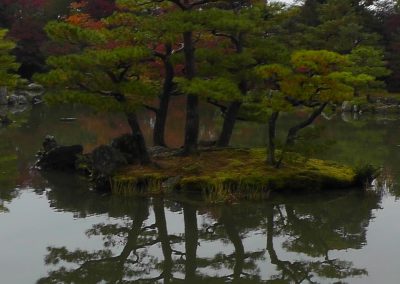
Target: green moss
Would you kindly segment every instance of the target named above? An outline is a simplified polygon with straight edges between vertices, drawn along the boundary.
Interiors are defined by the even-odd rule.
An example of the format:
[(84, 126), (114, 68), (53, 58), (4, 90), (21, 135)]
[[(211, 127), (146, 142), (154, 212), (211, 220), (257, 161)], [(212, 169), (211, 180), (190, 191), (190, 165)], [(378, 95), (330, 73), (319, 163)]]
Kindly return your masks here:
[(267, 166), (265, 161), (266, 153), (264, 149), (218, 149), (200, 152), (199, 155), (187, 157), (178, 157), (158, 158), (154, 161), (160, 166), (152, 167), (131, 166), (125, 169), (112, 179), (112, 189), (114, 193), (128, 195), (134, 194), (141, 195), (165, 194), (169, 192), (196, 192), (203, 195), (204, 199), (210, 203), (231, 202), (241, 199), (257, 200), (267, 198), (273, 191), (296, 190), (324, 190), (355, 187), (360, 184), (357, 174), (354, 169), (331, 162), (314, 159), (307, 159), (297, 154), (290, 154), (290, 161), (280, 169)]

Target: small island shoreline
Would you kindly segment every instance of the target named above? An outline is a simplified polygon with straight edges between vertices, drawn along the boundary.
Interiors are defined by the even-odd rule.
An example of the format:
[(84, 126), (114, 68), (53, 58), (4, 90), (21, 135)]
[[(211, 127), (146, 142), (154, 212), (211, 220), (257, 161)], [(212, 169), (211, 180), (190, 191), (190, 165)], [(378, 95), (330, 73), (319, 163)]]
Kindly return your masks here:
[(268, 198), (272, 192), (283, 192), (322, 191), (340, 189), (365, 188), (366, 181), (371, 179), (373, 169), (357, 169), (329, 161), (314, 159), (307, 159), (298, 154), (292, 153), (283, 167), (278, 169), (267, 165), (265, 161), (266, 153), (265, 149), (212, 148), (199, 151), (197, 155), (188, 156), (164, 155), (153, 157), (154, 163), (148, 166), (138, 165), (129, 165), (120, 170), (110, 178), (111, 182), (111, 190), (114, 194), (127, 195), (139, 195), (148, 196), (175, 193), (200, 193), (208, 203), (218, 203), (233, 202), (239, 200), (259, 200)]

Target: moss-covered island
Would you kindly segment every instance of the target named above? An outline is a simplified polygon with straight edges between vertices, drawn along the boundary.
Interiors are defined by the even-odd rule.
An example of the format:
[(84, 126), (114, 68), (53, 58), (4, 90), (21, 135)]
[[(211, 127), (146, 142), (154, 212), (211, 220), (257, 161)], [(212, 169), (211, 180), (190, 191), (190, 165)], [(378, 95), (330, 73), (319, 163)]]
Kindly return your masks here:
[(209, 149), (200, 152), (196, 155), (183, 157), (179, 156), (160, 156), (154, 158), (155, 164), (148, 166), (135, 165), (127, 167), (117, 173), (112, 179), (112, 192), (118, 194), (131, 195), (149, 195), (166, 194), (174, 192), (196, 192), (202, 194), (208, 202), (214, 203), (234, 201), (240, 199), (258, 199), (267, 198), (273, 192), (315, 190), (349, 189), (356, 187), (362, 187), (365, 175), (358, 170), (332, 162), (313, 159), (307, 159), (293, 153), (283, 167), (278, 169), (267, 165), (265, 161), (266, 154), (264, 149)]

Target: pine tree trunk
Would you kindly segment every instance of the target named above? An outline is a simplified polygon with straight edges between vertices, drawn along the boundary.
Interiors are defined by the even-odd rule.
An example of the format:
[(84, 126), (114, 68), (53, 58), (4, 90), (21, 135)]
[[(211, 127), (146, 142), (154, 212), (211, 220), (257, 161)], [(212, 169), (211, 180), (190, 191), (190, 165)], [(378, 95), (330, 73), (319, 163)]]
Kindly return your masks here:
[(229, 145), (236, 121), (237, 116), (239, 112), (240, 108), (242, 104), (241, 102), (235, 101), (229, 105), (228, 109), (225, 115), (222, 131), (220, 135), (219, 139), (217, 143), (217, 146), (221, 147), (225, 147), (229, 146)]
[[(191, 154), (197, 151), (197, 147), (199, 131), (199, 112), (198, 110), (199, 100), (197, 96), (189, 95), (187, 96), (186, 117), (185, 135), (184, 148), (184, 154)], [(193, 32), (186, 32), (183, 34), (184, 40), (185, 66), (185, 75), (186, 79), (190, 80), (194, 78), (196, 73), (195, 62), (195, 49), (193, 41)]]
[(272, 166), (275, 166), (277, 163), (275, 155), (276, 145), (275, 146), (276, 130), (276, 123), (279, 116), (279, 112), (273, 112), (270, 117), (269, 119), (268, 126), (269, 124), (268, 133), (268, 144), (267, 159), (267, 163)]
[(150, 163), (151, 161), (150, 156), (147, 149), (144, 137), (137, 119), (137, 117), (135, 113), (130, 113), (128, 114), (127, 115), (129, 124), (131, 128), (132, 134), (135, 140), (137, 151), (138, 149), (139, 159), (141, 163), (141, 164), (145, 165)]
[(169, 57), (164, 59), (165, 77), (163, 88), (163, 91), (160, 97), (159, 107), (156, 113), (156, 118), (155, 125), (153, 133), (153, 142), (154, 146), (166, 146), (165, 139), (165, 130), (170, 99), (173, 88), (174, 69)]
[(316, 109), (313, 112), (307, 119), (294, 126), (289, 129), (285, 143), (283, 147), (281, 156), (279, 160), (276, 164), (276, 168), (280, 167), (283, 160), (286, 152), (289, 146), (291, 146), (294, 144), (297, 137), (299, 131), (305, 128), (313, 123), (321, 114), (327, 105), (327, 103), (323, 103)]
[[(237, 116), (241, 107), (242, 103), (237, 101), (233, 101), (229, 106), (225, 116), (223, 127), (221, 134), (217, 143), (217, 146), (221, 147), (225, 147), (229, 146), (231, 138), (236, 122)], [(236, 43), (235, 41), (236, 48), (236, 52), (239, 54), (243, 53), (243, 39), (240, 34)], [(246, 96), (248, 89), (248, 84), (246, 80), (242, 80), (239, 84), (239, 88), (243, 96)]]

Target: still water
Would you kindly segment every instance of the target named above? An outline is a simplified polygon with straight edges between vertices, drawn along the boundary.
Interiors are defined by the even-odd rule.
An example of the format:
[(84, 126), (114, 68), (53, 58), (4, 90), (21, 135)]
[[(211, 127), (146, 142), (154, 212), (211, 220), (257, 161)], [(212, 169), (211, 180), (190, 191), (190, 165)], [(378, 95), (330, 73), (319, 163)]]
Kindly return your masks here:
[[(110, 116), (75, 107), (38, 107), (14, 117), (17, 121), (14, 125), (0, 129), (0, 282), (9, 284), (42, 283), (214, 283), (400, 283), (400, 208), (398, 183), (400, 178), (400, 119), (385, 117), (334, 117), (329, 121), (322, 119), (318, 122), (321, 136), (328, 141), (337, 141), (315, 155), (355, 165), (367, 162), (382, 166), (385, 178), (375, 191), (334, 191), (318, 195), (275, 196), (271, 200), (255, 203), (244, 202), (229, 206), (208, 206), (195, 199), (148, 199), (126, 198), (93, 192), (83, 178), (64, 174), (41, 174), (31, 169), (35, 153), (40, 147), (41, 141), (46, 134), (54, 134), (61, 144), (83, 143), (87, 151), (129, 130), (124, 119), (119, 115)], [(263, 146), (265, 139), (265, 126), (240, 122), (233, 139), (234, 144), (240, 146)], [(167, 140), (170, 145), (177, 146), (182, 142), (182, 112), (174, 111), (169, 121)], [(219, 132), (213, 126), (220, 123), (219, 115), (211, 110), (202, 121), (201, 139), (214, 139)], [(149, 137), (153, 121), (152, 117), (143, 116), (142, 124)], [(60, 117), (77, 117), (75, 122), (61, 122)], [(284, 119), (282, 126), (290, 123), (290, 119)]]

